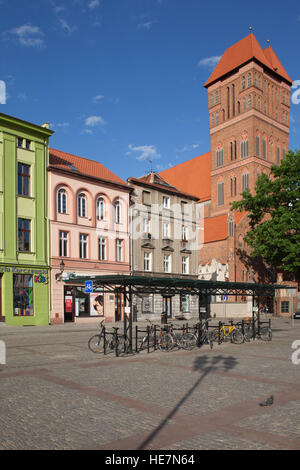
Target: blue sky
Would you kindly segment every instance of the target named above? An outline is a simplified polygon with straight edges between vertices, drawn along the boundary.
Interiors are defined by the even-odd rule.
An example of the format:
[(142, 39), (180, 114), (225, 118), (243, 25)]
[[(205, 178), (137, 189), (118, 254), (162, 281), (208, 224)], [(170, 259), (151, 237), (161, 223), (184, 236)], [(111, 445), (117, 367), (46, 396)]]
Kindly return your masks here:
[[(267, 47), (267, 38), (292, 79), (300, 80), (299, 40), (300, 12), (299, 2), (286, 0), (280, 7), (273, 1), (251, 1), (244, 10), (240, 1), (225, 2), (221, 1), (205, 2), (198, 0), (30, 0), (26, 2), (19, 0), (0, 0), (0, 80), (5, 81), (7, 94), (6, 104), (0, 104), (0, 111), (37, 124), (49, 122), (55, 133), (49, 142), (52, 147), (99, 161), (125, 180), (130, 176), (141, 176), (149, 171), (151, 158), (153, 169), (158, 171), (177, 164), (208, 151), (210, 147), (206, 89), (202, 87), (211, 72), (216, 60), (227, 48), (247, 35), (251, 24), (255, 35), (262, 47)], [(300, 148), (300, 104), (292, 104), (291, 119), (290, 149)]]

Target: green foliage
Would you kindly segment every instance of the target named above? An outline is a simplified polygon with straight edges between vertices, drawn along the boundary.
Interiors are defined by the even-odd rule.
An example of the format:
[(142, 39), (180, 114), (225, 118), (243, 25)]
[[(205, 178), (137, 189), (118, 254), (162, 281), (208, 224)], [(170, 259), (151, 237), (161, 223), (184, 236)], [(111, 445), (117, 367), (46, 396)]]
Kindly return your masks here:
[(242, 195), (242, 199), (233, 203), (231, 207), (234, 210), (246, 211), (249, 219), (250, 229), (246, 235), (245, 240), (251, 248), (251, 257), (257, 257), (262, 256), (265, 262), (274, 266), (279, 270), (294, 273), (298, 282), (300, 278), (300, 151), (294, 152), (290, 151), (281, 162), (280, 166), (272, 166), (270, 177), (265, 174), (260, 175), (257, 180), (253, 196), (248, 189)]

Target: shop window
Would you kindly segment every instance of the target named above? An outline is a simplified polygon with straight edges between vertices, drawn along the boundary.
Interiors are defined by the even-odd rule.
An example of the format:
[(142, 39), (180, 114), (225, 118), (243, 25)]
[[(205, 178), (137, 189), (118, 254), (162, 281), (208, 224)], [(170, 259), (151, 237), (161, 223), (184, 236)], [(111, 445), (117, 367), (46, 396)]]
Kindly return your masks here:
[(190, 312), (190, 296), (185, 294), (181, 294), (180, 297), (180, 310), (182, 313), (186, 313)]
[(33, 299), (33, 275), (13, 274), (13, 296), (14, 312), (14, 316), (34, 316)]

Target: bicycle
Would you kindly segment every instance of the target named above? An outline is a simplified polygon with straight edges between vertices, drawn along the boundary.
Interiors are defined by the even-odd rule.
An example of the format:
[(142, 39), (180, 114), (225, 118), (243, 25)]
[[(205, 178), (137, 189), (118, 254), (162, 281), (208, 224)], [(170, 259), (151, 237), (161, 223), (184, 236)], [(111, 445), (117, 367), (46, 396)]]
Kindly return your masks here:
[(244, 341), (244, 337), (240, 329), (236, 326), (232, 324), (231, 325), (227, 325), (223, 323), (221, 323), (219, 328), (213, 330), (211, 337), (212, 341), (218, 341), (219, 344), (227, 340), (229, 340), (234, 343), (236, 344), (240, 344)]
[[(95, 353), (102, 353), (107, 354), (115, 351), (116, 356), (126, 355), (129, 347), (129, 343), (128, 338), (124, 335), (118, 336), (118, 327), (113, 327), (114, 331), (111, 333), (106, 331), (104, 324), (104, 320), (102, 320), (99, 325), (100, 329), (100, 333), (92, 336), (88, 342), (88, 346), (91, 351)], [(108, 335), (112, 335), (109, 340)]]
[(190, 345), (193, 334), (188, 332), (186, 327), (184, 327), (182, 333), (180, 334), (174, 332), (173, 324), (169, 325), (169, 326), (161, 328), (158, 340), (158, 345), (160, 350), (165, 351), (169, 351), (175, 347), (186, 349), (191, 349)]
[(143, 336), (140, 342), (138, 347), (137, 352), (153, 347), (155, 350), (157, 343), (156, 336), (154, 332), (154, 325), (151, 321), (147, 319), (147, 321), (150, 325), (147, 326), (147, 332), (145, 336)]
[(258, 338), (265, 341), (271, 341), (272, 339), (272, 330), (269, 325), (269, 327), (264, 326), (262, 327), (259, 325), (254, 325), (254, 329), (252, 324), (254, 323), (251, 322), (244, 324), (244, 340), (248, 342), (252, 339)]

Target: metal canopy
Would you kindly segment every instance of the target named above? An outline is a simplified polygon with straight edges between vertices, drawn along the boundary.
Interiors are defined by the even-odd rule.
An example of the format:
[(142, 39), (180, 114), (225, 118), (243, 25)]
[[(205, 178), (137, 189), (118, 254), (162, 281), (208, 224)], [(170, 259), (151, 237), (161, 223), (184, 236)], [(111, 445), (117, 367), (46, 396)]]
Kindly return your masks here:
[(232, 295), (236, 296), (240, 295), (249, 296), (274, 296), (276, 289), (286, 288), (288, 286), (277, 285), (219, 281), (176, 278), (156, 277), (125, 275), (105, 275), (85, 276), (73, 274), (69, 274), (67, 278), (63, 279), (66, 284), (74, 284), (74, 282), (83, 283), (88, 280), (93, 281), (93, 291), (101, 290), (103, 292), (115, 292), (127, 294), (129, 290), (132, 294), (155, 293), (163, 295), (189, 294), (192, 295)]

